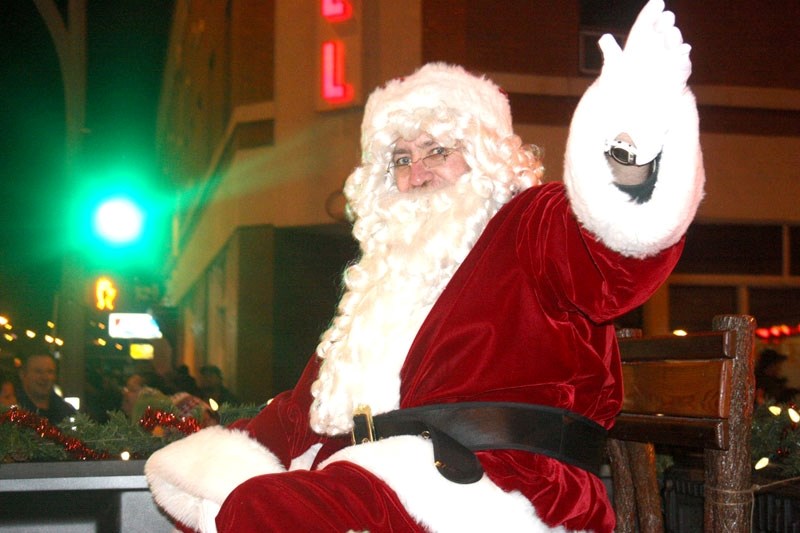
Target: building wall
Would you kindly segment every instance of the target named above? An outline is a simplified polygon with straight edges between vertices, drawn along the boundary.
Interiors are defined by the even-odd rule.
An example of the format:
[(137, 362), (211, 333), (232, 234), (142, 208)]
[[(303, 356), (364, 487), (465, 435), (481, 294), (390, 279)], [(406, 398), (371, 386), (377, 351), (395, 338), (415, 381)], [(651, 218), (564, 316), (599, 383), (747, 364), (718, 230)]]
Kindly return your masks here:
[[(358, 68), (355, 105), (321, 109), (318, 96), (320, 26), (317, 0), (227, 0), (177, 1), (162, 95), (158, 141), (162, 151), (164, 178), (175, 185), (179, 206), (173, 225), (173, 254), (167, 267), (169, 299), (186, 309), (185, 318), (203, 322), (202, 327), (184, 328), (182, 360), (220, 362), (233, 382), (243, 379), (241, 335), (273, 335), (275, 324), (253, 322), (241, 315), (245, 298), (253, 297), (273, 313), (274, 295), (247, 293), (240, 274), (265, 258), (248, 255), (237, 232), (252, 225), (285, 228), (335, 224), (337, 193), (359, 159), (359, 132), (363, 101), (373, 88), (394, 77), (405, 75), (424, 62), (438, 60), (460, 63), (474, 71), (485, 72), (509, 93), (518, 135), (545, 148), (548, 181), (561, 179), (562, 158), (572, 110), (592, 78), (593, 39), (581, 39), (582, 32), (620, 31), (586, 24), (586, 1), (565, 3), (540, 0), (408, 0), (354, 0), (360, 37), (351, 57)], [(687, 40), (693, 44), (694, 73), (691, 82), (698, 99), (708, 185), (698, 219), (706, 223), (778, 224), (788, 228), (800, 226), (796, 200), (800, 195), (800, 80), (798, 54), (792, 40), (800, 29), (796, 3), (782, 3), (780, 9), (751, 0), (695, 2), (675, 0), (670, 3)], [(654, 333), (669, 329), (669, 285), (640, 315)], [(764, 280), (757, 276), (717, 279), (737, 289), (737, 311), (747, 310), (747, 291)], [(207, 285), (215, 265), (227, 256), (223, 293)], [(799, 287), (800, 277), (787, 271), (769, 279), (773, 286)], [(709, 278), (691, 274), (680, 277), (680, 284), (706, 286)], [(247, 357), (270, 357), (276, 349), (266, 344)], [(264, 276), (281, 264), (260, 265)], [(189, 305), (202, 300), (203, 312)]]

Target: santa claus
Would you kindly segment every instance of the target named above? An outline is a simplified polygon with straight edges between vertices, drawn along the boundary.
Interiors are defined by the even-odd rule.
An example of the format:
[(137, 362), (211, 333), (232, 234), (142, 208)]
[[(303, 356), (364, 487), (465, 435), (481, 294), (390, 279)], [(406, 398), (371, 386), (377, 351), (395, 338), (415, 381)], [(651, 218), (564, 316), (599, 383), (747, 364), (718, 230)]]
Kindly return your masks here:
[(294, 389), (278, 395), (253, 419), (228, 428), (210, 427), (156, 452), (146, 464), (146, 474), (156, 501), (185, 528), (206, 531), (486, 531), (613, 530), (615, 518), (597, 470), (602, 459), (604, 435), (620, 408), (623, 387), (612, 320), (644, 303), (669, 275), (681, 252), (683, 236), (701, 199), (704, 179), (695, 102), (686, 85), (690, 70), (689, 49), (661, 0), (651, 0), (638, 16), (623, 51), (609, 35), (600, 40), (605, 63), (599, 79), (586, 91), (573, 117), (565, 158), (564, 183), (541, 183), (543, 168), (537, 151), (514, 134), (508, 100), (495, 83), (452, 65), (430, 64), (373, 92), (367, 103), (362, 126), (363, 161), (346, 182), (345, 190), (361, 250), (361, 259), (344, 273), (346, 290), (333, 321)]

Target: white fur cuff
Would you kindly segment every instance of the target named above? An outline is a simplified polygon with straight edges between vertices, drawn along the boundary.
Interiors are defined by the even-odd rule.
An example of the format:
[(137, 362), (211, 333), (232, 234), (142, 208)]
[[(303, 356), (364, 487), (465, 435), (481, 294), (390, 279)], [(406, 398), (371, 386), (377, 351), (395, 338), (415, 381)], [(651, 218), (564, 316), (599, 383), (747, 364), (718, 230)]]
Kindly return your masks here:
[(674, 244), (681, 238), (692, 221), (703, 195), (705, 177), (699, 141), (699, 121), (693, 95), (687, 90), (676, 107), (664, 142), (656, 184), (650, 201), (639, 204), (615, 186), (610, 166), (605, 158), (606, 118), (611, 104), (596, 82), (584, 95), (576, 111), (571, 125), (565, 160), (564, 180), (573, 210), (582, 225), (596, 236), (609, 248), (629, 257), (644, 257), (651, 256)]
[(286, 471), (275, 455), (244, 432), (216, 426), (207, 428), (158, 450), (148, 460), (145, 466), (145, 474), (155, 501), (172, 517), (183, 524), (202, 531), (213, 531), (216, 513), (230, 492), (240, 484), (253, 476)]

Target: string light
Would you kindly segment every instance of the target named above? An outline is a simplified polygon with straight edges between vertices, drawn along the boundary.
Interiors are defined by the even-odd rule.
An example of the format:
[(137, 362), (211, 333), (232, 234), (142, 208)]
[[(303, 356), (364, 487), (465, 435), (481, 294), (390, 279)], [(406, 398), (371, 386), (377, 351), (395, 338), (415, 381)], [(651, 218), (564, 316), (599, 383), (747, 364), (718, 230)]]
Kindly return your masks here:
[(795, 326), (790, 326), (786, 324), (781, 324), (779, 325), (774, 325), (770, 327), (760, 327), (756, 329), (755, 334), (757, 337), (763, 340), (774, 340), (789, 336), (800, 335), (800, 323)]
[[(0, 338), (8, 342), (13, 342), (18, 340), (18, 336), (10, 331), (16, 329), (7, 316), (0, 316), (0, 327), (6, 330)], [(43, 337), (44, 341), (49, 344), (55, 344), (63, 347), (64, 341), (49, 334), (45, 334)], [(39, 335), (35, 329), (25, 328), (19, 328), (18, 326), (17, 331), (24, 331), (27, 338), (34, 339), (38, 337)], [(56, 326), (54, 322), (49, 319), (46, 323), (48, 330), (53, 331)]]
[(770, 463), (769, 458), (765, 457), (763, 457), (757, 461), (754, 467), (755, 470), (759, 470), (764, 468)]

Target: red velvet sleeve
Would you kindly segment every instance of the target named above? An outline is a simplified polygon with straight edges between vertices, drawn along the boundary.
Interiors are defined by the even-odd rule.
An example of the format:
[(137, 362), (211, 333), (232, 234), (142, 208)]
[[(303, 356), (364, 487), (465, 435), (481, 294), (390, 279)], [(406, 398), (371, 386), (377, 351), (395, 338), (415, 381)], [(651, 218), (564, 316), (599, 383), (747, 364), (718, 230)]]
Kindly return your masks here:
[(678, 260), (683, 248), (683, 240), (651, 257), (643, 258), (626, 257), (607, 247), (577, 222), (559, 183), (543, 186), (533, 202), (528, 203), (517, 236), (517, 254), (530, 282), (535, 285), (535, 290), (543, 295), (541, 302), (550, 302), (555, 312), (569, 312), (577, 310), (597, 324), (608, 322), (643, 304), (668, 277)]
[(241, 429), (248, 431), (251, 435), (280, 459), (287, 469), (292, 459), (302, 454), (311, 446), (326, 439), (311, 430), (309, 423), (309, 411), (312, 400), (310, 389), (319, 372), (320, 359), (313, 355), (294, 389), (279, 394), (263, 409)]

